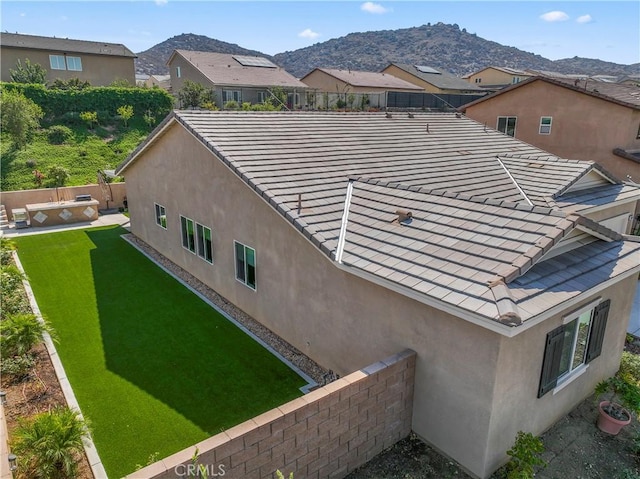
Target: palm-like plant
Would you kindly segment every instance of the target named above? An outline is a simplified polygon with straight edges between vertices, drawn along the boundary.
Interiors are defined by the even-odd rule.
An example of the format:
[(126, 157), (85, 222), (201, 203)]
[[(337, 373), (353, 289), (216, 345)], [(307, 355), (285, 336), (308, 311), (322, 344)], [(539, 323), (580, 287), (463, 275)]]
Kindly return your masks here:
[(37, 479), (66, 479), (75, 478), (77, 471), (78, 457), (83, 451), (82, 437), (90, 432), (86, 421), (82, 419), (77, 411), (65, 407), (39, 414), (31, 418), (19, 420), (19, 424), (13, 433), (11, 444), (12, 451), (20, 457), (18, 477)]
[(43, 341), (43, 337), (45, 333), (53, 334), (53, 330), (47, 322), (43, 320), (39, 320), (34, 314), (17, 314), (9, 316), (0, 322), (0, 353), (3, 357), (20, 356), (30, 351), (36, 345)]

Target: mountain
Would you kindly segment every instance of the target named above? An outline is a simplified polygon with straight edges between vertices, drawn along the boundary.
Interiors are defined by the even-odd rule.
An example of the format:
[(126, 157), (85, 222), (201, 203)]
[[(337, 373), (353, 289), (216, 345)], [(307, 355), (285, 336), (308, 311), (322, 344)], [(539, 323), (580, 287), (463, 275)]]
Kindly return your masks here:
[(262, 53), (200, 35), (184, 34), (169, 39), (138, 55), (136, 69), (137, 73), (167, 73), (165, 64), (174, 49), (180, 49), (263, 56), (279, 65), (295, 76), (301, 77), (318, 67), (374, 71), (379, 71), (392, 62), (427, 65), (443, 69), (460, 76), (479, 70), (487, 66), (496, 66), (553, 71), (564, 73), (622, 75), (639, 74), (640, 64), (624, 65), (593, 59), (575, 58), (552, 61), (541, 56), (481, 38), (456, 25), (440, 23), (402, 29), (354, 33), (297, 50), (279, 53), (272, 57)]
[(188, 34), (182, 34), (170, 38), (158, 44), (143, 52), (137, 53), (136, 66), (136, 73), (153, 74), (168, 74), (168, 69), (166, 63), (174, 50), (179, 49), (193, 51), (206, 51), (239, 55), (260, 56), (271, 59), (273, 58), (260, 52), (243, 48), (238, 45), (210, 38), (202, 35)]

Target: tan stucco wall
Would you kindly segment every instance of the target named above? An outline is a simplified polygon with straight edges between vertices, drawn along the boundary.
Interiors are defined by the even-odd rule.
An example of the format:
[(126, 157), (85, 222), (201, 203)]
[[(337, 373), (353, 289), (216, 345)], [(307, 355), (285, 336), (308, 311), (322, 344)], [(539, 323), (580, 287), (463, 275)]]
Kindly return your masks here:
[[(524, 75), (509, 74), (493, 68), (487, 68), (475, 73), (466, 78), (468, 82), (481, 87), (492, 85), (510, 85), (514, 83), (514, 78), (519, 78), (520, 82), (528, 79), (531, 75)], [(481, 81), (476, 82), (476, 78)]]
[[(55, 79), (69, 80), (75, 77), (88, 82), (93, 86), (107, 86), (117, 79), (127, 80), (131, 85), (135, 85), (135, 69), (133, 57), (119, 57), (107, 55), (96, 55), (84, 53), (21, 49), (3, 46), (1, 50), (0, 60), (1, 80), (7, 82), (11, 81), (10, 69), (15, 69), (19, 58), (24, 66), (26, 58), (32, 63), (40, 64), (47, 72), (47, 82), (51, 83)], [(58, 70), (51, 70), (50, 65), (49, 55), (66, 55), (81, 58), (82, 71)]]
[[(617, 156), (612, 153), (613, 148), (640, 149), (640, 139), (636, 138), (640, 121), (640, 110), (636, 110), (543, 81), (537, 80), (466, 108), (466, 116), (496, 129), (498, 116), (517, 116), (515, 137), (519, 139), (562, 157), (566, 158), (595, 161), (620, 179), (626, 180), (626, 175), (631, 175), (636, 182), (640, 182), (640, 164)], [(553, 117), (551, 134), (547, 135), (538, 134), (541, 116), (549, 116)]]
[[(586, 298), (577, 305), (552, 318), (537, 325), (525, 334), (501, 340), (495, 387), (487, 454), (488, 471), (507, 460), (499, 453), (512, 446), (517, 432), (521, 430), (537, 435), (541, 434), (585, 398), (591, 395), (598, 382), (613, 375), (618, 369), (625, 338), (633, 297), (628, 291), (634, 291), (638, 275), (633, 275), (617, 285)], [(611, 300), (611, 309), (607, 323), (603, 346), (603, 354), (589, 363), (587, 371), (565, 387), (550, 391), (541, 398), (537, 396), (547, 333), (562, 325), (563, 317), (598, 298)]]
[[(505, 439), (495, 440), (493, 434), (497, 427), (509, 431), (509, 442), (515, 438), (515, 419), (504, 425), (494, 418), (496, 394), (505, 388), (509, 381), (501, 376), (496, 384), (496, 367), (508, 367), (510, 354), (522, 355), (515, 342), (532, 343), (527, 369), (521, 379), (526, 385), (538, 382), (544, 345), (537, 344), (550, 328), (542, 327), (525, 332), (516, 340), (504, 339), (497, 334), (340, 270), (202, 145), (179, 125), (174, 125), (135, 163), (126, 170), (132, 232), (187, 270), (316, 361), (342, 375), (360, 368), (382, 356), (411, 347), (417, 354), (413, 431), (476, 475), (483, 477), (505, 457)], [(179, 214), (212, 228), (214, 265), (210, 265), (181, 246)], [(240, 241), (256, 250), (257, 292), (234, 280), (233, 240)], [(529, 411), (517, 403), (507, 402), (502, 413), (513, 419), (523, 414), (538, 417), (546, 425), (556, 416), (556, 410), (545, 412), (538, 402)], [(154, 201), (166, 207), (168, 226), (166, 231), (155, 224)], [(535, 399), (536, 390), (525, 392)], [(619, 313), (615, 304), (611, 315)]]
[[(185, 80), (189, 80), (202, 85), (206, 88), (215, 88), (215, 85), (211, 81), (189, 62), (180, 55), (175, 54), (170, 60), (168, 65), (170, 73), (170, 84), (173, 95), (177, 98), (181, 89), (183, 88)], [(219, 105), (221, 99), (218, 94), (216, 100)], [(180, 77), (177, 76), (177, 68), (180, 67)]]

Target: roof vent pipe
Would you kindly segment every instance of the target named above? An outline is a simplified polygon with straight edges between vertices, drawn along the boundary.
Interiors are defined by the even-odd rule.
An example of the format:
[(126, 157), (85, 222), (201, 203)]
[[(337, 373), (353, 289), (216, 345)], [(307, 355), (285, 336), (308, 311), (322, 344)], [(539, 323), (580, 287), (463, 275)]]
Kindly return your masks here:
[(400, 209), (395, 212), (398, 216), (398, 222), (400, 223), (404, 223), (409, 222), (412, 218), (412, 212), (407, 210), (402, 210)]
[(426, 127), (426, 131), (427, 133), (431, 132), (429, 130), (429, 125), (427, 122)]

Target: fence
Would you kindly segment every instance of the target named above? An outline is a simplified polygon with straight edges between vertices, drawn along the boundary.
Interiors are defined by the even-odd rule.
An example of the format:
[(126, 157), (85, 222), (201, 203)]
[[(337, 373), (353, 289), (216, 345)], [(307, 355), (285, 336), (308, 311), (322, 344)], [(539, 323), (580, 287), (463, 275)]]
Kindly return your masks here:
[[(296, 479), (342, 478), (410, 433), (413, 402), (413, 391), (416, 355), (413, 351), (407, 350), (335, 381), (310, 393), (254, 418), (131, 474), (125, 479), (162, 479), (186, 477), (202, 477), (197, 468), (202, 467), (210, 477), (225, 477), (229, 479), (246, 479), (273, 478), (277, 469), (287, 476), (292, 471)], [(199, 452), (197, 463), (192, 459), (196, 450)]]

